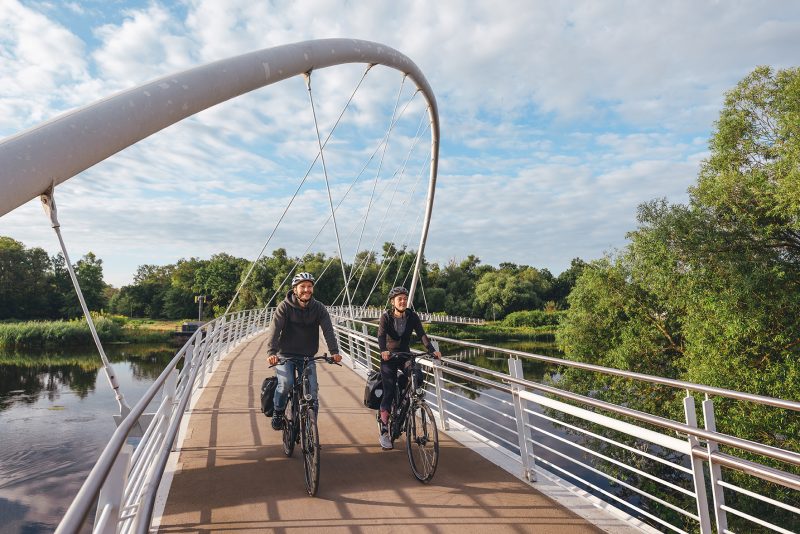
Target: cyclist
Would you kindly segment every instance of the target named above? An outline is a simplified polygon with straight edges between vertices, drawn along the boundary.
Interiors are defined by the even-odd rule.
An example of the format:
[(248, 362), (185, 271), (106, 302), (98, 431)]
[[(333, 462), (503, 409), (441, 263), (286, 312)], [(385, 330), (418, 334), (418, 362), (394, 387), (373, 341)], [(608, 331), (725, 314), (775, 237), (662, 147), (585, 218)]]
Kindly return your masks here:
[[(391, 352), (409, 352), (411, 333), (415, 331), (428, 352), (433, 352), (436, 359), (441, 358), (441, 353), (437, 351), (426, 334), (418, 314), (408, 307), (408, 297), (409, 293), (406, 288), (398, 286), (392, 289), (387, 295), (392, 309), (381, 314), (378, 332), (378, 342), (381, 353), (381, 374), (383, 385), (383, 394), (380, 407), (380, 435), (379, 442), (382, 448), (386, 450), (393, 448), (387, 425), (397, 380), (398, 370), (402, 367), (404, 372), (408, 375), (411, 364), (409, 358), (390, 358)], [(421, 384), (421, 371), (417, 370), (419, 380)]]
[[(315, 355), (319, 350), (319, 331), (321, 327), (328, 348), (334, 361), (339, 362), (341, 358), (328, 311), (323, 304), (313, 298), (314, 276), (306, 271), (295, 275), (292, 280), (292, 289), (287, 294), (286, 298), (276, 307), (267, 335), (267, 360), (270, 365), (277, 365), (280, 355), (288, 357), (300, 355)], [(289, 392), (293, 388), (295, 361), (287, 360), (276, 367), (278, 382), (274, 395), (274, 414), (270, 425), (275, 430), (281, 430), (283, 426), (285, 409)], [(310, 383), (315, 411), (318, 411), (318, 385), (314, 361), (310, 363)]]

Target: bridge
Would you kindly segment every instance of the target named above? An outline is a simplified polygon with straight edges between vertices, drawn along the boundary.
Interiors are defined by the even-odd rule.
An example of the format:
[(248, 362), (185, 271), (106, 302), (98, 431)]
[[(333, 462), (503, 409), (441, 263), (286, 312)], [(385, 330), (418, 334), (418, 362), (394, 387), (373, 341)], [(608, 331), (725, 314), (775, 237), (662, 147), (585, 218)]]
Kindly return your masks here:
[[(258, 409), (258, 389), (263, 373), (263, 332), (270, 322), (271, 308), (224, 315), (199, 329), (116, 430), (57, 532), (78, 532), (96, 505), (94, 532), (144, 532), (157, 527), (165, 532), (217, 529), (229, 530), (390, 526), (402, 523), (425, 529), (451, 529), (486, 526), (513, 531), (578, 531), (591, 528), (608, 531), (751, 532), (727, 528), (729, 518), (777, 532), (792, 532), (768, 514), (758, 517), (730, 505), (740, 495), (761, 501), (791, 515), (800, 513), (800, 509), (726, 480), (734, 473), (799, 494), (800, 480), (790, 467), (800, 465), (800, 455), (716, 430), (713, 398), (753, 403), (800, 412), (799, 403), (437, 337), (446, 354), (441, 364), (426, 365), (428, 398), (443, 434), (442, 472), (426, 487), (412, 479), (402, 454), (378, 452), (373, 416), (359, 404), (365, 370), (377, 363), (377, 343), (372, 324), (337, 315), (335, 328), (347, 369), (321, 367), (322, 504), (308, 505), (299, 464), (280, 456), (275, 435)], [(524, 364), (529, 359), (686, 391), (686, 420), (678, 421), (605, 402), (526, 378)], [(488, 349), (507, 354), (508, 371), (491, 370), (446, 357), (463, 349)], [(702, 404), (705, 427), (697, 426), (693, 393), (708, 395)], [(134, 448), (129, 442), (138, 427), (146, 429)], [(156, 414), (145, 414), (147, 405), (158, 404)]]
[[(410, 303), (418, 287), (424, 292), (420, 274), (433, 203), (438, 164), (439, 126), (436, 100), (422, 73), (407, 57), (385, 46), (356, 40), (334, 39), (287, 45), (209, 64), (151, 82), (65, 115), (0, 143), (0, 216), (39, 195), (60, 244), (110, 382), (119, 402), (118, 426), (56, 532), (128, 532), (316, 528), (411, 530), (595, 531), (748, 532), (759, 530), (786, 533), (800, 529), (800, 453), (740, 437), (733, 429), (716, 429), (715, 409), (736, 403), (773, 409), (794, 416), (800, 409), (798, 401), (779, 399), (434, 336), (445, 354), (441, 363), (425, 365), (427, 398), (443, 436), (442, 469), (431, 483), (423, 486), (412, 480), (399, 452), (379, 453), (371, 415), (358, 402), (365, 372), (377, 365), (376, 314), (369, 301), (380, 281), (401, 280), (401, 268), (385, 257), (362, 306), (354, 299), (375, 247), (347, 272), (336, 217), (344, 196), (335, 207), (323, 156), (325, 145), (315, 119), (318, 153), (324, 172), (331, 221), (344, 285), (331, 310), (346, 368), (322, 371), (322, 491), (313, 502), (304, 497), (297, 463), (276, 454), (275, 436), (257, 411), (258, 357), (276, 293), (256, 309), (235, 312), (234, 302), (260, 259), (254, 261), (224, 314), (195, 331), (147, 392), (132, 408), (123, 397), (94, 328), (70, 262), (53, 201), (57, 185), (128, 146), (210, 106), (293, 76), (304, 75), (311, 97), (311, 72), (350, 62), (386, 66), (401, 72), (424, 98), (431, 152), (422, 168), (429, 176), (419, 241), (410, 274)], [(573, 390), (561, 379), (567, 371), (584, 372), (599, 389), (610, 378), (628, 381), (632, 392), (652, 389), (665, 398), (682, 396), (684, 415), (676, 418), (598, 399), (598, 389)], [(470, 363), (462, 357), (468, 350), (487, 355), (485, 366)], [(360, 247), (375, 196), (370, 196), (356, 250)], [(467, 322), (460, 318), (429, 315), (427, 321)], [(398, 209), (408, 210), (408, 197)]]

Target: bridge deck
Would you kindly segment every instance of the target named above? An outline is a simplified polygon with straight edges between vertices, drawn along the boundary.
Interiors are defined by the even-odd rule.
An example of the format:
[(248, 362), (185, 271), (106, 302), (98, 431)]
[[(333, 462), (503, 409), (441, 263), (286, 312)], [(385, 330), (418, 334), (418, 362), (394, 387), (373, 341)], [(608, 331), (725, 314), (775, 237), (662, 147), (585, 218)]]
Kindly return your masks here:
[(290, 459), (283, 456), (279, 433), (273, 431), (259, 408), (259, 390), (262, 379), (273, 372), (266, 369), (263, 335), (252, 339), (226, 357), (212, 376), (192, 412), (160, 526), (160, 532), (233, 531), (239, 532), (294, 531), (321, 529), (340, 532), (474, 532), (591, 532), (601, 531), (515, 477), (441, 433), (440, 466), (431, 484), (422, 485), (412, 477), (403, 447), (383, 452), (378, 445), (373, 412), (362, 406), (363, 380), (349, 369), (318, 364), (320, 388), (320, 436), (323, 445), (319, 494), (314, 498), (306, 496), (299, 450)]

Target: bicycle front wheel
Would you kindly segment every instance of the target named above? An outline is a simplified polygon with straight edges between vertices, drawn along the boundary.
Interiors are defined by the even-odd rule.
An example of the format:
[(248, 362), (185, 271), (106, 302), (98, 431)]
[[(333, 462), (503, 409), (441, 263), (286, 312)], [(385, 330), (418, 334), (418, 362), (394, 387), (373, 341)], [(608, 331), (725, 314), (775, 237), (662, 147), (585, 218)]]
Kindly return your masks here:
[(406, 450), (413, 475), (421, 482), (425, 483), (430, 481), (433, 477), (437, 468), (439, 455), (438, 431), (430, 408), (426, 403), (415, 401), (412, 405), (406, 421)]
[(291, 457), (294, 450), (298, 419), (299, 415), (296, 411), (296, 405), (292, 396), (287, 403), (284, 422), (282, 439), (283, 443), (283, 450), (286, 456)]
[(312, 496), (316, 495), (319, 484), (320, 462), (320, 453), (319, 438), (316, 414), (310, 407), (301, 421), (301, 440), (303, 455), (305, 480), (308, 494)]

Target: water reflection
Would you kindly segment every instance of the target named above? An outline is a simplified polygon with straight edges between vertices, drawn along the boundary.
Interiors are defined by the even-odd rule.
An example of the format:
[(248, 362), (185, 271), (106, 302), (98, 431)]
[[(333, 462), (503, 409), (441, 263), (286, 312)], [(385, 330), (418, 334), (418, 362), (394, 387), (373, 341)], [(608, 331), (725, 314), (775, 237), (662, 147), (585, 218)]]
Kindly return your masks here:
[[(119, 411), (117, 403), (103, 373), (99, 356), (92, 350), (46, 353), (0, 352), (0, 534), (52, 532), (116, 427), (111, 416)], [(174, 349), (165, 345), (108, 345), (106, 352), (114, 367), (121, 389), (130, 405), (135, 404), (174, 355)]]

